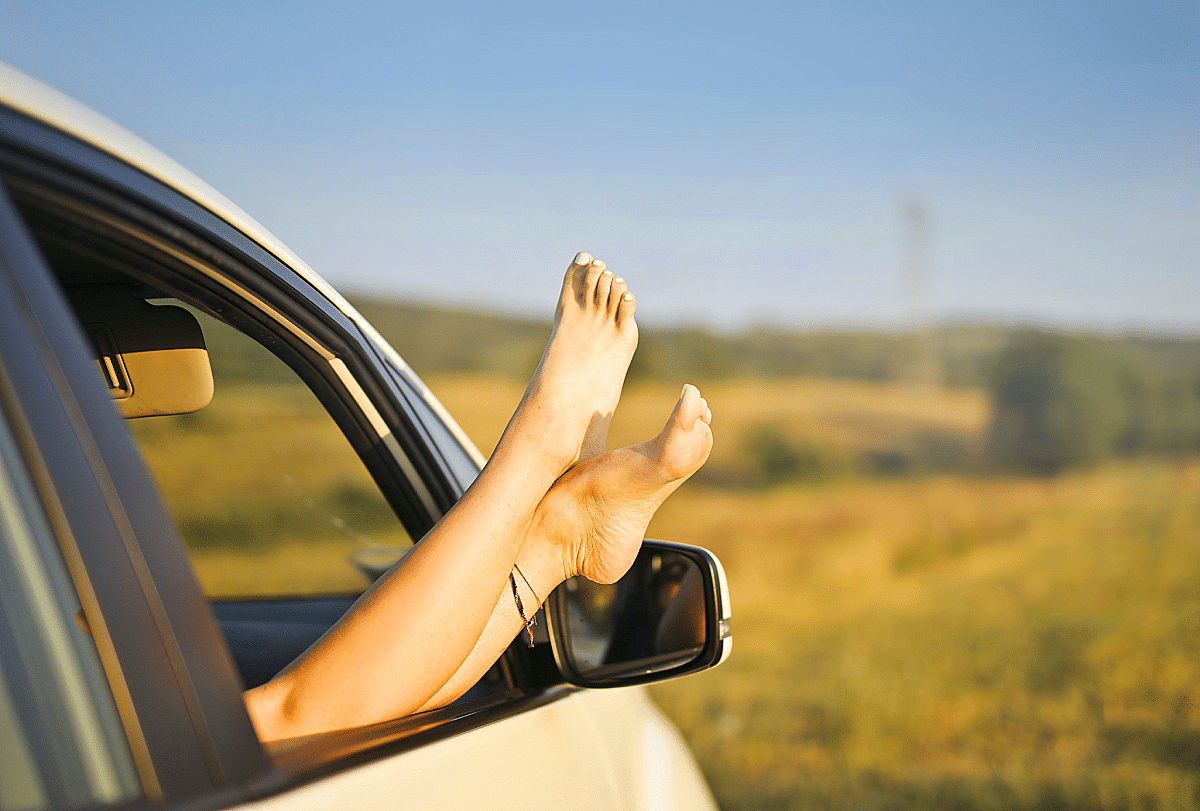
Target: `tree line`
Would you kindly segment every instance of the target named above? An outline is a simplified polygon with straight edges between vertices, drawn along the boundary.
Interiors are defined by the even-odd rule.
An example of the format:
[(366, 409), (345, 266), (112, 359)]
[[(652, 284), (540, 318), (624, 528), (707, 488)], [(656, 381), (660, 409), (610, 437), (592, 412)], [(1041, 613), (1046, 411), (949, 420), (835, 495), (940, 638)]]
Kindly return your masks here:
[[(1107, 457), (1146, 454), (1192, 454), (1200, 452), (1200, 338), (1066, 333), (983, 324), (950, 324), (920, 335), (870, 330), (793, 330), (765, 326), (730, 335), (699, 328), (643, 329), (628, 379), (684, 379), (700, 381), (740, 378), (817, 377), (893, 382), (916, 379), (916, 369), (932, 352), (937, 384), (953, 388), (985, 388), (990, 392), (994, 414), (987, 436), (987, 456), (993, 465), (1042, 474), (1093, 464)], [(526, 379), (534, 369), (550, 332), (547, 322), (476, 311), (359, 297), (352, 302), (421, 374), (482, 372)]]
[(1009, 345), (997, 357), (990, 381), (993, 415), (988, 440), (991, 456), (1001, 465), (1049, 475), (1066, 468), (1091, 465), (1107, 457), (1146, 454), (1186, 455), (1200, 452), (1200, 345), (1196, 342), (1167, 342), (1144, 339), (1113, 339), (1045, 332), (1022, 332), (1013, 335)]

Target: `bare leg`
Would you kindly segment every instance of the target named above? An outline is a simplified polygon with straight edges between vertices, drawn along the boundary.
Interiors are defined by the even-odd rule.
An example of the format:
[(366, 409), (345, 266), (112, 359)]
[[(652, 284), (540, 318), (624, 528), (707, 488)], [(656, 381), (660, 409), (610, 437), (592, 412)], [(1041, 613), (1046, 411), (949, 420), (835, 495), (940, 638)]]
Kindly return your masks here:
[(554, 481), (578, 459), (594, 416), (612, 414), (636, 342), (635, 301), (621, 284), (614, 298), (612, 274), (586, 254), (580, 254), (567, 271), (549, 344), (526, 393), (487, 465), (467, 492), (399, 566), (369, 589), (346, 615), (305, 654), (271, 682), (244, 694), (248, 711), (261, 739), (270, 740), (371, 723), (413, 712), (438, 691), (474, 648), (502, 593), (538, 505)]
[[(544, 598), (566, 578), (580, 573), (599, 582), (614, 582), (628, 569), (640, 548), (646, 527), (662, 501), (705, 462), (712, 447), (711, 412), (696, 387), (688, 385), (662, 431), (656, 438), (579, 463), (564, 475), (545, 496), (535, 514), (518, 562), (539, 597)], [(496, 660), (523, 626), (510, 591), (502, 593), (479, 641), (454, 676), (420, 709), (426, 710), (446, 705), (469, 689)], [(528, 611), (533, 599), (524, 583), (517, 579)]]

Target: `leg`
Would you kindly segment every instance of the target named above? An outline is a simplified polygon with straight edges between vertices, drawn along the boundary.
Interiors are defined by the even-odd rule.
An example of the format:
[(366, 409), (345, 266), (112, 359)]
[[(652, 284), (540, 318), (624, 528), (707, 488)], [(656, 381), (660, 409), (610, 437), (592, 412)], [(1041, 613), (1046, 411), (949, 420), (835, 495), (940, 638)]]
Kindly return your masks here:
[(348, 613), (306, 653), (272, 681), (245, 694), (248, 712), (262, 740), (270, 740), (371, 723), (413, 712), (437, 692), (475, 646), (504, 589), (538, 505), (554, 481), (578, 458), (595, 414), (612, 413), (637, 339), (633, 297), (623, 290), (614, 301), (612, 274), (584, 253), (567, 270), (550, 341), (526, 393), (489, 462), (469, 490), (398, 567), (368, 590)]
[[(711, 413), (696, 387), (688, 385), (661, 433), (650, 441), (607, 453), (576, 465), (560, 479), (539, 504), (517, 563), (542, 599), (566, 578), (579, 573), (599, 582), (614, 582), (628, 569), (640, 548), (646, 527), (661, 502), (704, 463), (712, 446)], [(421, 709), (425, 710), (446, 705), (469, 689), (490, 667), (523, 627), (510, 591), (503, 592), (482, 635), (461, 668)], [(532, 610), (532, 597), (518, 577), (527, 613)]]

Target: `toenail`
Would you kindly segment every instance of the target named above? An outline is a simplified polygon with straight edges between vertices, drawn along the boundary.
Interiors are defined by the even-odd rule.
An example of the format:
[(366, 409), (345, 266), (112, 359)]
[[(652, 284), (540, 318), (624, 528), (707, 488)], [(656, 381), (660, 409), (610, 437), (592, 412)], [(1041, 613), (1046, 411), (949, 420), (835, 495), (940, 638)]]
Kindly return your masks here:
[(624, 283), (624, 279), (623, 278), (618, 276), (614, 278), (614, 282), (620, 283)]
[(585, 252), (577, 253), (574, 259), (574, 264), (579, 265), (584, 265), (588, 264), (591, 260), (590, 255)]
[(627, 292), (621, 298), (625, 301), (631, 301), (633, 300), (633, 296), (632, 294)]
[(593, 260), (591, 264), (596, 267), (603, 268), (605, 264), (602, 260)]
[(611, 275), (612, 273), (611, 271), (606, 268), (602, 271), (602, 275)]

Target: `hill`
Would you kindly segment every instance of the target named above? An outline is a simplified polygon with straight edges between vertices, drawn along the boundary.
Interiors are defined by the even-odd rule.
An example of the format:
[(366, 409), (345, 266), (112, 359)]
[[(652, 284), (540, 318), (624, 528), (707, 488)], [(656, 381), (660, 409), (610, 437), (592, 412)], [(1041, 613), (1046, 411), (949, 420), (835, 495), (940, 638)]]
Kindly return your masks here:
[[(814, 330), (759, 327), (728, 335), (697, 327), (642, 330), (639, 348), (630, 370), (630, 380), (686, 379), (699, 381), (744, 378), (812, 377), (887, 382), (914, 380), (919, 363), (927, 354), (933, 356), (937, 382), (946, 387), (966, 389), (989, 386), (996, 358), (1015, 341), (1035, 330), (1024, 327), (966, 323), (940, 325), (928, 337), (881, 330)], [(524, 381), (532, 373), (549, 334), (549, 322), (461, 308), (444, 307), (355, 295), (349, 299), (421, 375), (485, 372)], [(1128, 357), (1151, 376), (1200, 381), (1200, 338), (1092, 333), (1076, 336), (1097, 346), (1101, 352)]]

